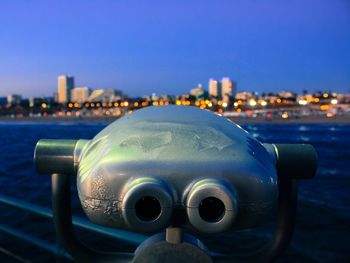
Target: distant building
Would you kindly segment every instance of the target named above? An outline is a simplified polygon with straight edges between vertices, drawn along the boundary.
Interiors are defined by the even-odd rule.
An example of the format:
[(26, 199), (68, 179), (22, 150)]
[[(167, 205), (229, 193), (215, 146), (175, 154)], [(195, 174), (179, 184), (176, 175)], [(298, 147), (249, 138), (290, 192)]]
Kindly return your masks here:
[(195, 97), (197, 98), (195, 99), (201, 99), (207, 97), (207, 93), (203, 88), (202, 84), (198, 84), (198, 86), (197, 87), (190, 90), (190, 94)]
[(13, 95), (8, 95), (7, 98), (7, 104), (9, 105), (13, 105), (20, 104), (22, 99), (22, 96), (17, 94), (11, 94)]
[(35, 105), (35, 98), (33, 97), (29, 97), (29, 107), (34, 107)]
[(239, 92), (241, 93), (237, 93), (235, 97), (236, 100), (248, 101), (250, 99), (256, 98), (256, 97), (253, 93), (249, 92)]
[(278, 97), (286, 99), (294, 99), (296, 98), (296, 94), (292, 92), (288, 91), (281, 91), (279, 92), (278, 93)]
[(268, 94), (262, 97), (263, 100), (264, 98), (264, 100), (269, 102), (270, 103), (275, 103), (279, 98), (278, 96), (273, 93), (268, 93)]
[(51, 104), (55, 102), (55, 101), (54, 97), (31, 97), (28, 99), (28, 103), (29, 107), (40, 107), (43, 103), (47, 104)]
[(58, 77), (58, 103), (66, 103), (71, 100), (70, 99), (71, 91), (74, 87), (74, 76), (62, 75)]
[(340, 104), (341, 103), (350, 103), (350, 94), (337, 94), (336, 96)]
[(221, 84), (221, 96), (224, 102), (229, 102), (230, 98), (234, 97), (234, 94), (236, 90), (236, 84), (229, 78), (226, 77), (222, 79)]
[(87, 101), (90, 95), (91, 91), (92, 90), (88, 87), (76, 87), (71, 90), (71, 101), (74, 102), (82, 103)]
[(280, 99), (282, 99), (283, 103), (287, 103), (292, 104), (295, 102), (296, 102), (297, 96), (295, 93), (287, 91), (279, 91), (281, 92), (277, 92), (279, 93), (277, 94)]
[(54, 102), (58, 102), (58, 93), (56, 92), (53, 93)]
[(175, 101), (175, 100), (174, 96), (170, 95), (161, 95), (159, 98), (159, 100), (164, 101), (169, 101), (167, 102), (171, 101)]
[(212, 79), (209, 80), (208, 88), (209, 92), (209, 96), (216, 98), (221, 99), (221, 83), (219, 81)]
[(124, 98), (124, 96), (121, 91), (117, 91), (113, 89), (97, 89), (99, 90), (94, 90), (91, 94), (88, 99), (88, 101), (93, 102), (110, 102)]

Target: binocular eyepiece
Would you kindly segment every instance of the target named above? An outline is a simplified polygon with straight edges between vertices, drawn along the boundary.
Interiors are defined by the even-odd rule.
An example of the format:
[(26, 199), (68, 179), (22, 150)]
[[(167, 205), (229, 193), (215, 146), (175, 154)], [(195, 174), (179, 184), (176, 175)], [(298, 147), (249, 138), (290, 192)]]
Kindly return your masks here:
[(152, 232), (163, 229), (170, 225), (174, 225), (179, 220), (174, 220), (172, 216), (177, 216), (174, 210), (178, 212), (181, 208), (186, 214), (189, 222), (197, 231), (209, 233), (221, 232), (230, 228), (233, 223), (238, 210), (235, 194), (228, 186), (218, 180), (212, 179), (204, 179), (197, 181), (186, 189), (186, 193), (183, 202), (178, 199), (174, 188), (159, 179), (152, 177), (140, 177), (127, 183), (121, 203), (122, 219), (124, 226), (138, 231), (147, 232)]
[(278, 187), (281, 176), (292, 179), (300, 179), (314, 176), (316, 169), (316, 152), (311, 145), (284, 145), (262, 144), (239, 126), (222, 117), (209, 112), (192, 107), (167, 106), (146, 108), (124, 117), (109, 125), (91, 140), (39, 140), (35, 152), (36, 169), (40, 173), (51, 173), (77, 175), (77, 185), (80, 201), (86, 214), (92, 222), (105, 226), (130, 229), (142, 232), (154, 232), (174, 225), (199, 232), (215, 233), (233, 229), (244, 229), (258, 226), (270, 219), (277, 206), (279, 194)]

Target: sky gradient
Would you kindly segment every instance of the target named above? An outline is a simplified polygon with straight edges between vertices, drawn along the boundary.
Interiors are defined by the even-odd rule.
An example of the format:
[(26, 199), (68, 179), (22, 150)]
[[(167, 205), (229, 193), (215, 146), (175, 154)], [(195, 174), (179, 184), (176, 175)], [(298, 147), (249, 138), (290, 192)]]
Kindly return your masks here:
[(0, 96), (16, 93), (26, 96), (50, 96), (57, 90), (57, 76), (66, 73), (73, 75), (77, 86), (89, 86), (94, 89), (101, 88), (121, 89), (131, 96), (141, 96), (155, 92), (159, 94), (182, 94), (202, 82), (207, 89), (208, 79), (227, 76), (238, 82), (238, 90), (265, 92), (284, 89), (299, 92), (305, 89), (310, 91), (330, 89), (337, 92), (350, 92), (350, 0), (288, 0), (196, 1), (186, 0), (172, 1), (99, 1), (95, 0), (75, 1), (38, 1), (14, 0), (0, 2)]

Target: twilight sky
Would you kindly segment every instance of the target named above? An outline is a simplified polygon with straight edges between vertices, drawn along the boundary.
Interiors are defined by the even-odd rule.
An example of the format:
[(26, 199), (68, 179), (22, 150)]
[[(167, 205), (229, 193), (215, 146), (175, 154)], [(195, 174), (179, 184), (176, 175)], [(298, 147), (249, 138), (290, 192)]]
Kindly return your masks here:
[(75, 76), (76, 85), (97, 88), (112, 88), (121, 89), (131, 96), (150, 94), (180, 94), (202, 82), (207, 89), (208, 79), (227, 76), (238, 82), (238, 90), (266, 92), (284, 89), (295, 91), (306, 89), (310, 91), (331, 89), (337, 92), (350, 92), (350, 0), (244, 0), (240, 1), (222, 0), (209, 1), (205, 0), (151, 1), (116, 0), (44, 1), (13, 0), (0, 2), (0, 96), (17, 93), (27, 96), (51, 95), (57, 90), (57, 75), (67, 73)]

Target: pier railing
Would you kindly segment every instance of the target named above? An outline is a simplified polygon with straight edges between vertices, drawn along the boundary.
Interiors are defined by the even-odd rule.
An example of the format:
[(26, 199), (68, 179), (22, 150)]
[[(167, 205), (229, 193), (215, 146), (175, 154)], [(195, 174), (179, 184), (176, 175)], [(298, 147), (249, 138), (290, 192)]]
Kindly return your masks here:
[[(88, 231), (106, 236), (112, 238), (120, 240), (127, 242), (131, 244), (138, 245), (144, 241), (147, 237), (147, 236), (120, 229), (113, 229), (96, 225), (81, 217), (73, 216), (73, 225), (77, 227)], [(71, 259), (70, 255), (61, 247), (58, 244), (49, 242), (39, 238), (31, 234), (26, 233), (12, 227), (6, 224), (0, 223), (0, 232), (11, 236), (23, 241), (27, 242), (51, 253), (56, 256), (65, 258), (67, 259)], [(52, 219), (53, 215), (51, 209), (50, 209), (24, 201), (3, 195), (0, 195), (0, 204), (2, 204), (34, 214), (45, 218)]]

